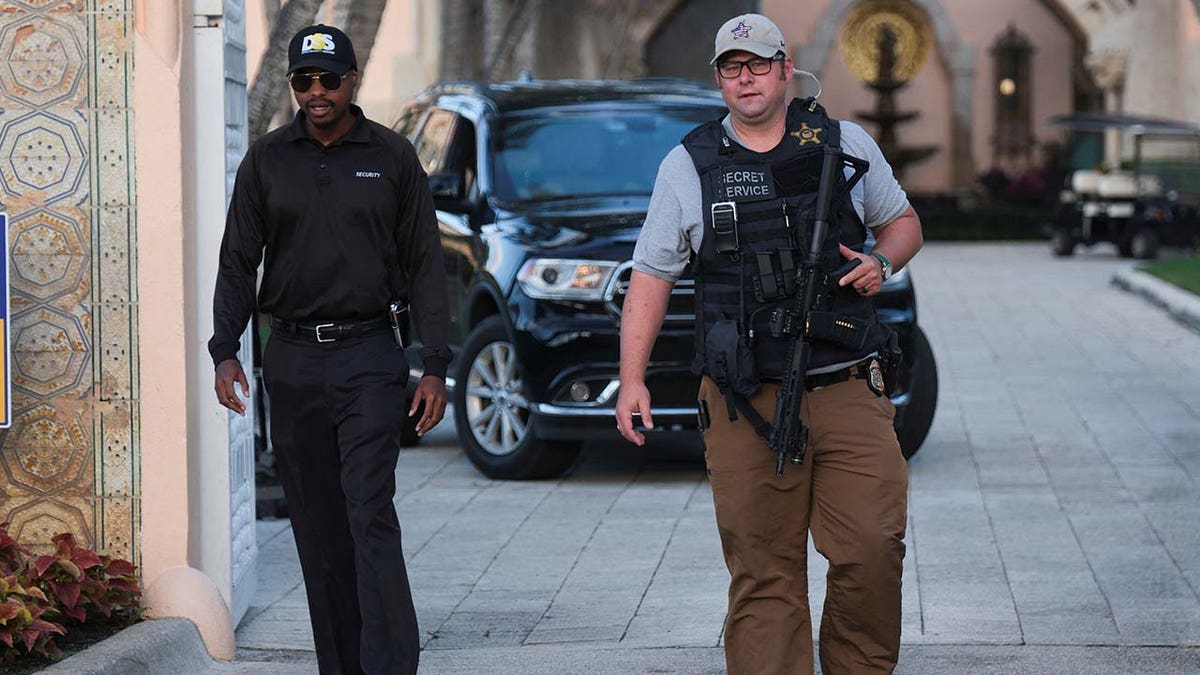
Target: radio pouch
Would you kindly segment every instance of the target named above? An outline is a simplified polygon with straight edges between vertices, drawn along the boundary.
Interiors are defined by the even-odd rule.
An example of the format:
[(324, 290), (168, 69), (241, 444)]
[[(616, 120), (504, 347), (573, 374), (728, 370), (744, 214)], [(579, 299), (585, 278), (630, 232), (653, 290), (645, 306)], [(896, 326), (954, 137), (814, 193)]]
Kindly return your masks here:
[(733, 398), (734, 394), (748, 399), (758, 392), (760, 385), (755, 369), (752, 349), (739, 333), (736, 321), (725, 319), (716, 322), (707, 333), (705, 340), (705, 356), (706, 370), (726, 398), (727, 408), (731, 422), (737, 419)]

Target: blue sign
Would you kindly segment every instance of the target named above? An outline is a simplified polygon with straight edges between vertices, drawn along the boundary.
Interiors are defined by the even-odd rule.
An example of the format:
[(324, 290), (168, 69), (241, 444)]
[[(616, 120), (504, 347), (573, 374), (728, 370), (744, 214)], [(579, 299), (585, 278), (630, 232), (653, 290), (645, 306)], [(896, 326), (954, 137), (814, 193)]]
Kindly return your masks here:
[(9, 324), (9, 278), (8, 221), (6, 213), (0, 212), (0, 230), (3, 234), (4, 245), (0, 254), (0, 282), (2, 286), (0, 290), (0, 339), (2, 339), (3, 359), (0, 365), (0, 379), (3, 383), (0, 389), (0, 428), (9, 428), (12, 422), (11, 409), (11, 383)]

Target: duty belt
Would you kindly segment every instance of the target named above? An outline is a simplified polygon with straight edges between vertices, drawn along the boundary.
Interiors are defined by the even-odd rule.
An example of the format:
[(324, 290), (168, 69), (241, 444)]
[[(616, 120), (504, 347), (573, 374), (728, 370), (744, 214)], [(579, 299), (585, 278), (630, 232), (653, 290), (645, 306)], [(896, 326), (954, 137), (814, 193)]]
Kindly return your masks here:
[(810, 375), (805, 378), (805, 389), (810, 391), (840, 383), (852, 379), (859, 379), (870, 380), (870, 366), (873, 359), (868, 359), (863, 361), (833, 372)]
[(385, 316), (359, 321), (323, 322), (293, 322), (272, 315), (271, 320), (272, 328), (300, 337), (313, 340), (319, 343), (331, 343), (341, 339), (362, 336), (389, 328), (390, 324), (389, 318)]

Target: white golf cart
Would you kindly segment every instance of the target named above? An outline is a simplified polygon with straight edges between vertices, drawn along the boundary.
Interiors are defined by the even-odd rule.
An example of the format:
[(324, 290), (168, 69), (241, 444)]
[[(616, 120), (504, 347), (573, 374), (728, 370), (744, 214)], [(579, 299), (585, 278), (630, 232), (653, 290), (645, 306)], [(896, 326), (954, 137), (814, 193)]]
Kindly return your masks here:
[(1099, 141), (1098, 135), (1112, 131), (1120, 133), (1122, 146), (1132, 146), (1132, 155), (1116, 169), (1077, 169), (1070, 174), (1050, 229), (1052, 250), (1057, 256), (1071, 256), (1079, 243), (1088, 246), (1101, 242), (1112, 242), (1122, 256), (1143, 259), (1155, 259), (1160, 246), (1200, 246), (1200, 127), (1188, 123), (1154, 118), (1091, 113), (1053, 117), (1049, 123), (1074, 131), (1074, 144)]

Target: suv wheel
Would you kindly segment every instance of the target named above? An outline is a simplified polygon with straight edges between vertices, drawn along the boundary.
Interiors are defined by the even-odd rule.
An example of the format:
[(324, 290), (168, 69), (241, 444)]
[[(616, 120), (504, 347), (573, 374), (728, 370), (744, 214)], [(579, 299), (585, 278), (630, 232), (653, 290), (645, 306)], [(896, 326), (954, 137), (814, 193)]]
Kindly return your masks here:
[(573, 464), (580, 450), (581, 443), (549, 442), (536, 438), (534, 419), (524, 392), (521, 375), (523, 370), (501, 317), (493, 315), (477, 325), (464, 344), (453, 395), (457, 432), (464, 451), (472, 463), (483, 473), (492, 479), (530, 479), (559, 476)]
[(912, 327), (911, 353), (906, 353), (904, 358), (910, 374), (908, 386), (910, 397), (901, 428), (897, 430), (897, 437), (904, 456), (907, 460), (915, 455), (927, 436), (932, 423), (936, 406), (938, 390), (937, 370), (932, 349), (923, 331), (917, 326)]

